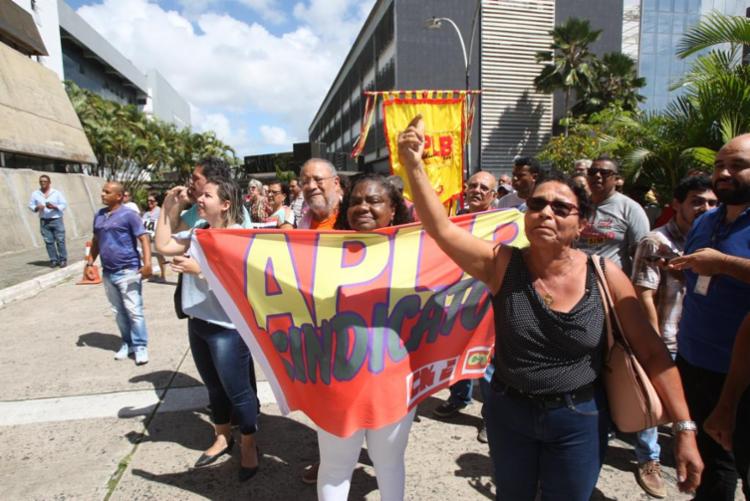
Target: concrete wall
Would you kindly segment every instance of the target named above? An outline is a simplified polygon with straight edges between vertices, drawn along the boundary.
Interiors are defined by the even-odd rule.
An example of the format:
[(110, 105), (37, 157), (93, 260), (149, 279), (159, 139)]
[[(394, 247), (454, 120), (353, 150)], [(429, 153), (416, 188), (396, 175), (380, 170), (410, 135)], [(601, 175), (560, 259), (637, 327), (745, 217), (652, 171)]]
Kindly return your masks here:
[(63, 193), (68, 202), (68, 208), (63, 212), (67, 238), (77, 238), (90, 235), (94, 214), (101, 207), (100, 194), (104, 182), (102, 178), (76, 174), (41, 172), (28, 169), (12, 169), (0, 168), (0, 219), (3, 223), (4, 232), (0, 241), (0, 254), (23, 251), (28, 249), (45, 247), (40, 234), (38, 215), (30, 211), (27, 206), (32, 192), (37, 189), (39, 176), (45, 174), (50, 176), (53, 187)]

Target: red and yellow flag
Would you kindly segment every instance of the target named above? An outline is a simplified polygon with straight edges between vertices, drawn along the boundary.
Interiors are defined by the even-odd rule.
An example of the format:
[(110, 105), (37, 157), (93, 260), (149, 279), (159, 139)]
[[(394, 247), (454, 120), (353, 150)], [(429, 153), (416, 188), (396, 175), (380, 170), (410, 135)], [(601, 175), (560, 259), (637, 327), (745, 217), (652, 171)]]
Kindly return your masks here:
[(406, 173), (398, 158), (398, 134), (406, 129), (411, 121), (416, 115), (421, 114), (425, 125), (425, 152), (424, 163), (428, 179), (443, 203), (447, 205), (459, 197), (463, 190), (464, 145), (465, 130), (465, 94), (456, 94), (452, 91), (422, 91), (406, 93), (406, 98), (402, 92), (383, 93), (383, 104), (384, 128), (389, 149), (392, 173), (400, 176), (405, 182), (404, 196), (408, 199), (412, 199)]

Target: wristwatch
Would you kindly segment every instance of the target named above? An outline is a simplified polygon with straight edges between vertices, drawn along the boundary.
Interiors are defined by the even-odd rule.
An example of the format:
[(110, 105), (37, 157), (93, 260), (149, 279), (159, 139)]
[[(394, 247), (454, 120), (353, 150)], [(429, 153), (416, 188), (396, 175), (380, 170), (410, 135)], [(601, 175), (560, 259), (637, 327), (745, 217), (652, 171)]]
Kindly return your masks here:
[(696, 432), (697, 434), (698, 429), (696, 423), (691, 420), (683, 420), (681, 421), (677, 421), (673, 423), (673, 433), (676, 433), (686, 431)]

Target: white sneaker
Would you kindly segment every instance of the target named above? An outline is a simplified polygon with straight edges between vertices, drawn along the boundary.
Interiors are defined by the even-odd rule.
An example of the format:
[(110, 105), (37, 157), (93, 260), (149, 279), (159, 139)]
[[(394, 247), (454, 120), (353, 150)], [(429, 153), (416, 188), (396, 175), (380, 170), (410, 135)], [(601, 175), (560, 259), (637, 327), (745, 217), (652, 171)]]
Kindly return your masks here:
[(149, 362), (147, 349), (144, 345), (143, 347), (138, 347), (135, 351), (135, 361), (136, 365), (143, 365)]
[(120, 361), (118, 360), (123, 360), (127, 358), (130, 353), (132, 353), (132, 349), (125, 343), (123, 343), (120, 348), (116, 353), (114, 356), (114, 359)]

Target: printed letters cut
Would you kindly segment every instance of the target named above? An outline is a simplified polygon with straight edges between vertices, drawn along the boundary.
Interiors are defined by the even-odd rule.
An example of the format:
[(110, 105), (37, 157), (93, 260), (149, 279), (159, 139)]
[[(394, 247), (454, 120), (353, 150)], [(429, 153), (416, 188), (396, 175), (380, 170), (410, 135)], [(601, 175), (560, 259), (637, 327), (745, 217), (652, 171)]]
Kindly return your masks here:
[[(463, 378), (481, 377), (488, 362), (494, 339), (494, 323), (487, 286), (464, 274), (423, 231), (417, 224), (365, 233), (268, 230), (204, 230), (197, 232), (197, 257), (214, 292), (266, 374), (282, 412), (302, 410), (320, 427), (343, 438), (362, 428), (379, 428), (398, 421), (423, 399)], [(456, 224), (478, 238), (520, 246), (527, 244), (522, 232), (522, 214), (511, 210), (455, 217)]]

